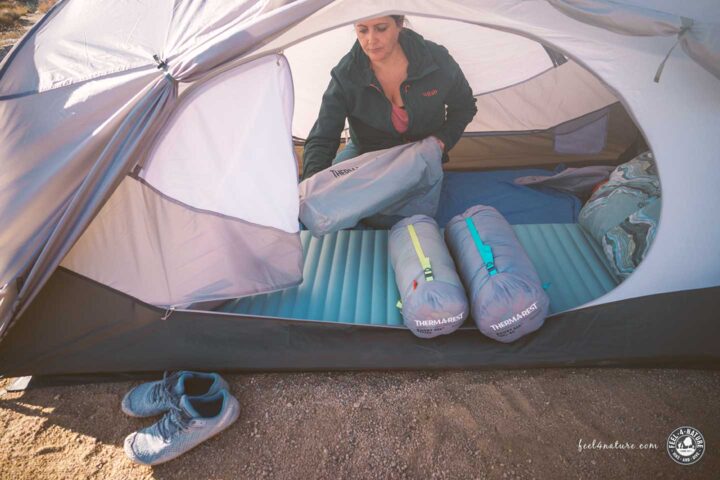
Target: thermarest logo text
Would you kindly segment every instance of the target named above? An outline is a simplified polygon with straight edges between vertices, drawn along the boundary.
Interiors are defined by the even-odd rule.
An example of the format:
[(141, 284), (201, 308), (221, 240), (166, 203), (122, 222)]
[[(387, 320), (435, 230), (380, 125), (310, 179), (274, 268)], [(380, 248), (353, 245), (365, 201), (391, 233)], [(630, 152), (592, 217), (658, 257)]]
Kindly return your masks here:
[(537, 302), (535, 302), (526, 309), (519, 313), (503, 321), (489, 326), (495, 331), (496, 331), (514, 323), (528, 316), (533, 311), (537, 310)]
[(356, 167), (334, 170), (330, 170), (332, 173), (336, 178), (350, 173), (353, 171), (358, 169), (360, 167)]
[(464, 311), (458, 315), (451, 317), (429, 320), (415, 320), (417, 326), (433, 326), (442, 325), (450, 323), (454, 323), (463, 319)]

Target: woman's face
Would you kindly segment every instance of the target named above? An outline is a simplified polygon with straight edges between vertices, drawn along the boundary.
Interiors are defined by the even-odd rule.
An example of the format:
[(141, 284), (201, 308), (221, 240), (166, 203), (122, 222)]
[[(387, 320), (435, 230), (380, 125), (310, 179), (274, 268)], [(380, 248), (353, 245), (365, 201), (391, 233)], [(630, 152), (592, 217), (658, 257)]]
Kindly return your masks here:
[(398, 39), (401, 29), (392, 17), (386, 16), (360, 21), (355, 24), (355, 29), (357, 37), (362, 49), (372, 62), (381, 61), (390, 56), (398, 44)]

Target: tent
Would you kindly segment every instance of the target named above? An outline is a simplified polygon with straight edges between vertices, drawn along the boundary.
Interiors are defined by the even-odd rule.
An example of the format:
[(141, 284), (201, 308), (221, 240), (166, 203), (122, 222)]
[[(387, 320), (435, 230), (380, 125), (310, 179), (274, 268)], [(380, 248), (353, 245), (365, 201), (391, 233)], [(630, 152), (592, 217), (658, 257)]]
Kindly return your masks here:
[[(716, 363), (719, 359), (720, 225), (709, 212), (720, 203), (720, 170), (715, 168), (720, 146), (720, 15), (715, 1), (610, 0), (410, 0), (118, 1), (103, 5), (87, 0), (61, 0), (13, 49), (0, 66), (0, 374), (13, 375), (144, 371), (182, 368), (227, 370), (497, 367)], [(517, 167), (555, 163), (620, 162), (642, 136), (655, 155), (664, 193), (659, 231), (650, 252), (634, 274), (620, 284), (603, 272), (597, 247), (574, 224), (519, 225), (516, 233), (554, 281), (555, 310), (542, 330), (511, 345), (497, 344), (468, 326), (446, 337), (420, 341), (399, 325), (391, 271), (387, 266), (386, 231), (344, 231), (318, 240), (299, 230), (295, 144), (308, 133), (330, 68), (351, 44), (353, 21), (395, 13), (407, 14), (414, 29), (450, 49), (470, 79), (480, 110), (446, 169), (465, 174), (502, 165)], [(235, 298), (214, 310), (202, 303)]]

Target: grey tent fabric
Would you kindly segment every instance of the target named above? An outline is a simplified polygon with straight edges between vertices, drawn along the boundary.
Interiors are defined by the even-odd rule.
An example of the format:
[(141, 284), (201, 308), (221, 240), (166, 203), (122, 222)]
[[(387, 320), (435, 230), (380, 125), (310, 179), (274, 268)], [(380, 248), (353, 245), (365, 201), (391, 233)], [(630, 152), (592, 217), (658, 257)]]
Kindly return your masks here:
[[(79, 187), (46, 243), (44, 248), (35, 262), (16, 300), (16, 316), (20, 316), (90, 222), (95, 216), (104, 202), (132, 167), (143, 146), (143, 139), (157, 130), (175, 98), (176, 83), (165, 76), (156, 80), (146, 91), (142, 99), (124, 120)], [(0, 338), (3, 333), (7, 323), (0, 321)]]
[[(720, 79), (720, 25), (703, 22), (702, 19), (692, 19), (654, 10), (603, 0), (546, 0), (554, 7), (565, 14), (579, 21), (624, 35), (647, 36), (668, 36), (677, 35), (683, 50), (711, 74)], [(663, 63), (658, 70), (658, 76), (662, 69)]]
[[(476, 205), (452, 219), (446, 226), (445, 238), (471, 301), (471, 314), (480, 331), (490, 338), (506, 343), (514, 341), (540, 328), (543, 324), (549, 309), (549, 298), (543, 289), (537, 273), (510, 225), (498, 211), (489, 206)], [(481, 254), (481, 248), (487, 251)]]
[[(84, 180), (70, 198), (57, 200), (58, 204), (68, 206), (57, 213), (57, 223), (44, 223), (42, 233), (44, 238), (36, 239), (38, 248), (45, 243), (42, 251), (26, 252), (21, 266), (16, 267), (8, 280), (16, 280), (21, 273), (29, 269), (29, 273), (24, 280), (12, 306), (2, 306), (0, 321), (0, 340), (14, 320), (20, 316), (116, 187), (135, 165), (142, 162), (142, 155), (147, 152), (150, 142), (171, 111), (176, 99), (178, 81), (192, 81), (259, 46), (298, 21), (326, 5), (331, 0), (298, 0), (268, 12), (259, 12), (237, 21), (237, 10), (226, 15), (213, 25), (214, 36), (195, 46), (195, 38), (188, 38), (184, 44), (176, 45), (178, 52), (168, 52), (167, 63), (161, 65), (170, 73), (158, 72), (154, 80), (133, 99), (132, 108), (124, 117), (112, 137), (98, 156), (90, 157), (98, 159), (85, 172)], [(73, 156), (72, 149), (60, 150), (57, 155)], [(276, 7), (279, 2), (267, 2), (266, 8)], [(15, 214), (27, 215), (33, 213), (16, 209)], [(16, 195), (19, 199), (27, 194), (19, 190)], [(192, 16), (194, 11), (186, 11), (185, 15)], [(253, 6), (251, 1), (245, 8)], [(24, 147), (21, 142), (16, 148)], [(12, 150), (7, 157), (12, 158)], [(49, 207), (43, 206), (45, 213)], [(63, 181), (59, 176), (56, 181)]]
[(384, 150), (369, 152), (321, 171), (300, 183), (300, 219), (313, 235), (319, 236), (355, 226), (361, 219), (377, 214), (407, 216), (421, 214), (432, 216), (436, 213), (439, 200), (443, 176), (441, 163), (442, 153), (438, 143), (431, 137), (421, 141), (402, 145)]
[(563, 154), (588, 155), (596, 155), (605, 149), (608, 135), (609, 117), (609, 108), (604, 108), (578, 119), (574, 119), (554, 128), (554, 151)]
[[(149, 304), (170, 308), (189, 303), (231, 298), (279, 290), (297, 285), (302, 279), (303, 251), (298, 234), (192, 208), (167, 198), (140, 180), (127, 176), (63, 260), (60, 265), (93, 280), (121, 291)], [(187, 248), (189, 239), (193, 242), (192, 248)]]
[(402, 303), (402, 314), (405, 325), (419, 338), (430, 338), (451, 333), (461, 326), (467, 317), (469, 308), (466, 294), (437, 223), (430, 217), (423, 215), (416, 215), (400, 221), (394, 225), (389, 234), (389, 253)]
[(716, 77), (720, 80), (720, 25), (716, 25), (696, 22), (681, 39), (681, 43), (682, 47), (689, 56), (695, 60)]
[(640, 7), (603, 0), (547, 0), (551, 5), (567, 15), (577, 20), (612, 31), (616, 33), (645, 36), (659, 36), (676, 35), (683, 26), (682, 19), (675, 15), (654, 10), (648, 10)]
[(576, 168), (570, 167), (554, 175), (542, 176), (528, 176), (516, 178), (514, 184), (536, 187), (546, 187), (576, 195), (581, 198), (585, 198), (589, 197), (593, 188), (599, 183), (609, 178), (610, 174), (615, 168), (611, 166), (591, 166)]

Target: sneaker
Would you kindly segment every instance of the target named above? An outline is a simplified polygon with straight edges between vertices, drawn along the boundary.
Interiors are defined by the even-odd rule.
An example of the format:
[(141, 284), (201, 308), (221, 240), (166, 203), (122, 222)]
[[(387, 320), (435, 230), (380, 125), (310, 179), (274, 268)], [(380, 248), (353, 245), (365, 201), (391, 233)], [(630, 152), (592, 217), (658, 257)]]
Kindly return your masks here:
[(141, 384), (128, 392), (124, 397), (121, 403), (121, 408), (124, 413), (133, 417), (144, 417), (158, 415), (169, 410), (173, 404), (177, 404), (180, 397), (184, 394), (191, 396), (211, 395), (223, 389), (229, 389), (227, 384), (217, 373), (206, 373), (186, 371), (180, 371), (170, 374), (165, 372), (163, 380)]
[(129, 458), (137, 463), (145, 465), (157, 465), (168, 461), (184, 453), (230, 426), (239, 417), (239, 405), (237, 400), (224, 389), (211, 396), (191, 397), (183, 394), (178, 404), (173, 406), (158, 422), (125, 438), (124, 451)]

